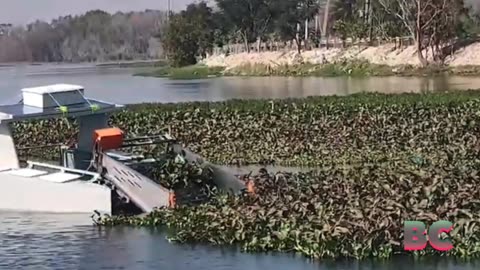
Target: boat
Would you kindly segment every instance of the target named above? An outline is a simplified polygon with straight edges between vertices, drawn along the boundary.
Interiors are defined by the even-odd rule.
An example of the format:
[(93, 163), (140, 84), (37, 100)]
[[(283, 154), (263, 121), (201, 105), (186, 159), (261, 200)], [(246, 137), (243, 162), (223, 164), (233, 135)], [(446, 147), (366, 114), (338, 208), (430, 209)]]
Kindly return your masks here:
[[(126, 139), (121, 129), (107, 126), (110, 114), (123, 108), (123, 105), (87, 98), (83, 86), (66, 84), (49, 85), (22, 89), (22, 100), (15, 104), (0, 106), (0, 182), (0, 210), (34, 212), (115, 214), (118, 207), (130, 205), (139, 213), (147, 213), (162, 207), (171, 207), (172, 192), (139, 172), (135, 168), (155, 163), (156, 159), (148, 159), (120, 151), (125, 148), (143, 146), (153, 144), (165, 144), (168, 150), (183, 156), (187, 161), (200, 163), (209, 168), (218, 176), (215, 181), (218, 187), (229, 192), (238, 193), (245, 189), (244, 183), (223, 167), (208, 163), (201, 157), (182, 147), (172, 136), (165, 134)], [(75, 118), (80, 125), (75, 145), (63, 146), (59, 165), (42, 162), (26, 161), (22, 167), (12, 135), (11, 122), (59, 118)]]
[(58, 84), (47, 86), (22, 89), (22, 100), (16, 104), (0, 106), (0, 165), (0, 182), (2, 186), (0, 190), (0, 209), (14, 211), (68, 213), (91, 213), (95, 211), (107, 214), (111, 213), (112, 206), (111, 202), (112, 190), (107, 186), (100, 184), (100, 174), (93, 172), (38, 162), (27, 161), (25, 166), (20, 166), (19, 160), (12, 135), (11, 122), (56, 118), (65, 116), (77, 118), (80, 123), (80, 131), (79, 146), (84, 148), (92, 145), (91, 136), (93, 129), (106, 127), (108, 114), (121, 108), (123, 106), (85, 98), (83, 87), (78, 85)]

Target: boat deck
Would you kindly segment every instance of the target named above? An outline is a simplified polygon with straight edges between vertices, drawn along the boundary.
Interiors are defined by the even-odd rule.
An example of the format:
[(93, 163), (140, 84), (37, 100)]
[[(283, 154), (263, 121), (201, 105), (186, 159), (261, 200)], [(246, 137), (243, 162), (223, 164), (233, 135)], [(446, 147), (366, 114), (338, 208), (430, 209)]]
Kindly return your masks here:
[(74, 117), (91, 114), (92, 112), (97, 113), (106, 113), (114, 111), (121, 106), (114, 104), (92, 99), (86, 99), (87, 102), (68, 106), (68, 112), (63, 112), (57, 107), (46, 108), (34, 107), (25, 105), (21, 102), (13, 105), (0, 105), (0, 121), (5, 120), (14, 121), (34, 119), (44, 119), (60, 117), (65, 115)]
[(53, 165), (33, 162), (28, 162), (27, 168), (11, 168), (0, 171), (0, 182), (3, 186), (0, 190), (0, 209), (7, 210), (34, 212), (71, 213), (92, 213), (95, 211), (106, 214), (111, 214), (112, 210), (112, 204), (111, 200), (112, 192), (109, 187), (99, 184), (100, 175), (96, 173), (71, 169)]
[[(11, 175), (24, 178), (29, 178), (46, 181), (58, 183), (65, 183), (73, 181), (89, 182), (94, 181), (100, 178), (100, 174), (72, 169), (41, 163), (33, 162), (28, 162), (28, 167), (24, 168), (17, 168), (0, 171), (0, 175)], [(90, 181), (85, 181), (84, 178), (90, 178)], [(35, 167), (40, 167), (37, 169), (33, 168)]]
[(49, 182), (63, 183), (75, 180), (80, 180), (83, 175), (60, 172), (50, 173), (46, 171), (37, 170), (28, 168), (19, 169), (2, 172), (0, 174), (8, 174), (28, 178), (37, 178), (40, 180), (51, 181)]

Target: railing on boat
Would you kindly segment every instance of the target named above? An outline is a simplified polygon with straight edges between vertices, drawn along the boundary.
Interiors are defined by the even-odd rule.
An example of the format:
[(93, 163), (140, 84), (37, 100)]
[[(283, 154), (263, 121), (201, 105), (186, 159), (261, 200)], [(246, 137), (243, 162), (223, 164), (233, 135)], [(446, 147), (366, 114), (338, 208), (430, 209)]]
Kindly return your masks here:
[(82, 176), (89, 176), (92, 178), (87, 181), (91, 182), (95, 182), (99, 180), (100, 180), (101, 176), (100, 174), (88, 171), (73, 169), (54, 165), (38, 162), (31, 161), (27, 161), (27, 168), (39, 167), (44, 168), (52, 169), (57, 171), (61, 173), (71, 173), (78, 174)]

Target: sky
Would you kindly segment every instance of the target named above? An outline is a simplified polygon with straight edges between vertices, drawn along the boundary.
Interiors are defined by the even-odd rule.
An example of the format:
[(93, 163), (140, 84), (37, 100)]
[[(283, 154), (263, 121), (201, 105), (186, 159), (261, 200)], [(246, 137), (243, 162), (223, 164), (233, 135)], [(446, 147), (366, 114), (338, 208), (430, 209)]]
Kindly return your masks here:
[[(80, 14), (93, 9), (101, 9), (109, 12), (124, 11), (141, 11), (147, 9), (157, 9), (166, 10), (168, 0), (0, 0), (1, 5), (0, 10), (0, 23), (25, 24), (39, 19), (49, 21), (60, 16), (72, 14)], [(182, 9), (189, 3), (195, 2), (197, 0), (171, 0), (171, 4), (174, 10), (178, 10)], [(477, 10), (480, 10), (480, 0), (465, 0), (465, 2), (469, 2), (477, 7)]]
[[(80, 14), (90, 10), (99, 9), (110, 12), (123, 11), (141, 11), (147, 9), (156, 9), (167, 10), (167, 4), (168, 0), (0, 0), (1, 4), (0, 11), (0, 23), (25, 24), (34, 21), (38, 19), (50, 21), (51, 19), (70, 14)], [(178, 10), (183, 9), (188, 3), (195, 2), (195, 0), (171, 0), (172, 9)]]

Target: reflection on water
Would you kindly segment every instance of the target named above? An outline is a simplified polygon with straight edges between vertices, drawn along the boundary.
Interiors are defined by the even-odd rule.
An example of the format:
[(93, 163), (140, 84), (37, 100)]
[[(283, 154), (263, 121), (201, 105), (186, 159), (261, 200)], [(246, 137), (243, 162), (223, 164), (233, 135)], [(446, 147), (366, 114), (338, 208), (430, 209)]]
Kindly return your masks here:
[(43, 65), (39, 66), (17, 66), (0, 69), (0, 102), (4, 103), (18, 97), (20, 88), (57, 83), (71, 83), (85, 86), (88, 95), (102, 100), (110, 100), (121, 103), (158, 102), (217, 101), (240, 98), (274, 98), (299, 97), (325, 95), (345, 95), (354, 93), (375, 91), (387, 93), (439, 91), (458, 89), (475, 89), (480, 88), (480, 77), (447, 77), (423, 78), (403, 77), (342, 78), (296, 78), (274, 77), (240, 78), (218, 78), (198, 80), (181, 81), (158, 78), (147, 78), (130, 76), (135, 70), (116, 68), (98, 68), (86, 65)]
[(88, 215), (31, 214), (10, 212), (0, 212), (0, 269), (86, 269), (137, 269), (141, 270), (158, 269), (187, 270), (195, 269), (274, 270), (308, 269), (335, 270), (345, 269), (386, 270), (431, 270), (447, 269), (464, 270), (479, 269), (479, 263), (456, 263), (449, 261), (436, 259), (428, 262), (416, 262), (408, 258), (399, 258), (383, 262), (312, 262), (299, 256), (284, 254), (247, 254), (231, 248), (172, 244), (166, 240), (165, 234), (154, 229), (138, 229), (122, 227), (117, 228), (101, 229), (92, 225)]

